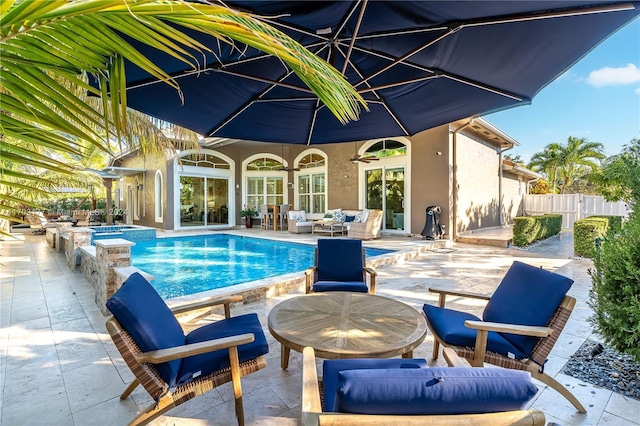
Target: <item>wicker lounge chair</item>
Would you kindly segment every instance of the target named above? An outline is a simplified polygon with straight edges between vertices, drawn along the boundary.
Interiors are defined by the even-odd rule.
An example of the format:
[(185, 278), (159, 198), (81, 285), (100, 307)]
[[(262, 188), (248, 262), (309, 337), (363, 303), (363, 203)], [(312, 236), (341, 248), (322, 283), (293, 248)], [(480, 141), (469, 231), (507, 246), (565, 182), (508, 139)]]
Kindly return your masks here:
[[(106, 326), (116, 347), (135, 376), (134, 380), (119, 397), (124, 400), (140, 383), (155, 401), (129, 424), (145, 424), (172, 408), (228, 382), (232, 382), (235, 401), (236, 416), (240, 425), (244, 425), (244, 418), (240, 377), (262, 369), (266, 366), (265, 355), (268, 351), (268, 345), (257, 316), (253, 314), (230, 317), (230, 304), (243, 299), (239, 296), (180, 307), (171, 311), (147, 281), (140, 274), (134, 273), (106, 304), (114, 316), (107, 321)], [(174, 315), (216, 305), (224, 305), (225, 319), (201, 327), (184, 336)]]
[[(444, 354), (451, 368), (426, 368), (426, 361), (422, 359), (356, 359), (323, 361), (323, 382), (318, 381), (314, 351), (308, 346), (303, 353), (302, 424), (306, 426), (329, 425), (460, 425), (489, 426), (500, 425), (541, 426), (545, 424), (545, 415), (536, 409), (525, 410), (521, 409), (538, 391), (527, 373), (498, 369), (486, 369), (484, 374), (477, 374), (452, 352)], [(413, 388), (412, 398), (401, 398)], [(376, 402), (363, 401), (368, 397)], [(377, 387), (375, 380), (382, 380)], [(376, 392), (376, 387), (385, 391)]]
[[(475, 368), (487, 363), (510, 369), (529, 371), (533, 377), (560, 393), (581, 413), (586, 413), (585, 408), (567, 388), (545, 373), (544, 368), (547, 358), (568, 320), (576, 301), (566, 294), (573, 281), (558, 274), (519, 262), (514, 262), (492, 297), (470, 293), (432, 288), (428, 291), (439, 294), (439, 306), (424, 305), (423, 309), (430, 329), (434, 335), (433, 359), (437, 359), (439, 344), (452, 348), (458, 355), (467, 359)], [(479, 299), (488, 301), (481, 320), (473, 315), (444, 308), (447, 295), (458, 297)]]
[[(306, 278), (305, 293), (325, 291), (343, 291), (368, 292), (375, 295), (376, 278), (377, 274), (373, 269), (366, 267), (366, 256), (365, 251), (362, 247), (362, 242), (358, 240), (336, 239), (319, 239), (314, 258), (314, 267), (305, 271)], [(366, 275), (369, 275), (369, 287), (366, 283)]]
[(48, 222), (47, 220), (41, 212), (31, 213), (27, 214), (27, 221), (29, 222), (30, 228), (34, 234), (44, 234), (46, 230), (45, 231), (45, 226)]

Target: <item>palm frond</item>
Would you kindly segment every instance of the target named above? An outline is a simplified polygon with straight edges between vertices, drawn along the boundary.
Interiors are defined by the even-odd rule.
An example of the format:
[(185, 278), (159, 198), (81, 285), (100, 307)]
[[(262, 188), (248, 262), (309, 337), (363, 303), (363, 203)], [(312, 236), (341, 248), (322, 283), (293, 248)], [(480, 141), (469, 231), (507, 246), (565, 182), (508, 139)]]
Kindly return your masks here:
[[(75, 167), (58, 160), (68, 154), (79, 155), (89, 146), (94, 146), (105, 153), (110, 153), (113, 140), (146, 152), (174, 146), (175, 141), (159, 136), (154, 138), (151, 131), (144, 130), (143, 135), (132, 136), (131, 127), (141, 128), (141, 121), (134, 117), (134, 126), (128, 125), (124, 68), (124, 58), (179, 91), (179, 84), (162, 69), (147, 58), (126, 40), (131, 39), (168, 54), (197, 70), (203, 68), (202, 59), (210, 49), (187, 34), (185, 30), (195, 30), (231, 44), (240, 42), (278, 57), (292, 69), (342, 122), (356, 120), (364, 101), (334, 68), (282, 33), (256, 17), (217, 5), (174, 0), (49, 0), (45, 2), (6, 0), (0, 3), (0, 92), (3, 98), (0, 114), (1, 152), (7, 154), (0, 162), (0, 174), (13, 179), (20, 175), (31, 175), (29, 187), (37, 192), (42, 170), (71, 173)], [(7, 185), (4, 179), (0, 184), (0, 203), (17, 204), (16, 186)], [(17, 148), (7, 148), (16, 141), (44, 148), (36, 155), (26, 155)], [(89, 73), (101, 83), (97, 90), (86, 82)], [(87, 92), (102, 97), (98, 103), (87, 99)], [(200, 58), (192, 52), (200, 52)]]

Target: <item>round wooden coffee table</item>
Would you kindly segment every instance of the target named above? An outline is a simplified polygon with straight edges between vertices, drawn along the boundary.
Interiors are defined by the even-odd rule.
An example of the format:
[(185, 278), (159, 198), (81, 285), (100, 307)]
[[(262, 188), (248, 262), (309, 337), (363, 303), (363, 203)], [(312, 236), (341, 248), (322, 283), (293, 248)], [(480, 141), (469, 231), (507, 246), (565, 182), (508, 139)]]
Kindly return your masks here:
[(411, 358), (415, 347), (422, 343), (426, 336), (427, 328), (426, 321), (422, 313), (399, 301), (366, 293), (336, 292), (325, 292), (303, 295), (286, 300), (273, 307), (268, 316), (268, 327), (271, 333), (281, 344), (281, 369), (288, 369), (290, 349), (302, 352), (304, 347), (309, 346), (314, 348), (316, 356), (327, 359), (371, 357), (386, 358), (401, 355), (405, 358)]

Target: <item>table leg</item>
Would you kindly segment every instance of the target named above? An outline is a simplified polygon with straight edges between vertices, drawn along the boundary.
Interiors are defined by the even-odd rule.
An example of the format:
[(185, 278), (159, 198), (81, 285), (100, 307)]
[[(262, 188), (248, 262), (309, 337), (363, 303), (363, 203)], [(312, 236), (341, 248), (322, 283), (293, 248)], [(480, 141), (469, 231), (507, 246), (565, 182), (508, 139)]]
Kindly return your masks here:
[(409, 351), (409, 352), (402, 354), (402, 358), (413, 358), (413, 351)]
[(283, 344), (281, 344), (281, 367), (283, 370), (287, 370), (289, 361), (290, 352), (290, 348), (287, 347)]

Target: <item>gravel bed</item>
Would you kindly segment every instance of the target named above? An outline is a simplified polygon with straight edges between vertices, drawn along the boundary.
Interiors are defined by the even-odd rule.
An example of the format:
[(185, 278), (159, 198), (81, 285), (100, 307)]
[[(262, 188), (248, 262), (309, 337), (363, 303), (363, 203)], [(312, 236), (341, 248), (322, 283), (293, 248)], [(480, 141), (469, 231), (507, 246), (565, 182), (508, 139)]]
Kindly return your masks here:
[(610, 347), (588, 339), (571, 357), (561, 372), (583, 381), (640, 401), (640, 363), (636, 362), (631, 356), (620, 353)]

